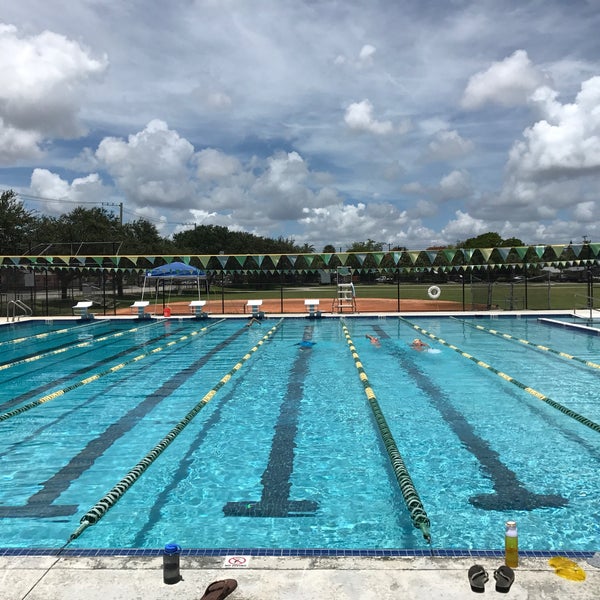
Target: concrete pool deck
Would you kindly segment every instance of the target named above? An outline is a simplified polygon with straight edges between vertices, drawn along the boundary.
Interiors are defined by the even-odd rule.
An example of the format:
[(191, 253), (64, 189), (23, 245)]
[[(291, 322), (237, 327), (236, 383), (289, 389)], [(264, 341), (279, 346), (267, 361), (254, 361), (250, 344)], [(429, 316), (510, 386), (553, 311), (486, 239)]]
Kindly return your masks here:
[(321, 600), (327, 598), (338, 600), (463, 600), (470, 597), (481, 597), (470, 589), (467, 574), (471, 564), (482, 564), (490, 576), (484, 594), (521, 600), (591, 600), (600, 597), (600, 554), (596, 553), (591, 560), (580, 559), (575, 562), (585, 571), (586, 580), (572, 581), (557, 576), (548, 563), (548, 558), (523, 558), (515, 574), (515, 581), (508, 594), (500, 594), (495, 590), (494, 571), (501, 563), (497, 558), (481, 557), (438, 558), (434, 557), (249, 557), (245, 567), (229, 567), (227, 557), (181, 556), (181, 571), (183, 580), (173, 586), (164, 584), (162, 578), (162, 558), (127, 556), (94, 557), (18, 556), (0, 556), (0, 599), (5, 600), (161, 600), (199, 600), (210, 583), (222, 579), (236, 579), (239, 587), (228, 597), (232, 600)]

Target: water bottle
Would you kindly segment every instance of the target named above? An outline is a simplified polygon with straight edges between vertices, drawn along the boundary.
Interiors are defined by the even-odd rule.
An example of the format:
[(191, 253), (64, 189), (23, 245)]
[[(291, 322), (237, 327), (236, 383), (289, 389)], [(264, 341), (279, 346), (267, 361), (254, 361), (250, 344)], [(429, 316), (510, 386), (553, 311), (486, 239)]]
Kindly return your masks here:
[(505, 565), (512, 568), (518, 567), (518, 538), (517, 525), (515, 521), (507, 521), (505, 525)]
[(180, 567), (180, 557), (181, 547), (178, 545), (173, 543), (165, 544), (163, 556), (163, 579), (165, 584), (173, 584), (177, 583), (181, 580)]

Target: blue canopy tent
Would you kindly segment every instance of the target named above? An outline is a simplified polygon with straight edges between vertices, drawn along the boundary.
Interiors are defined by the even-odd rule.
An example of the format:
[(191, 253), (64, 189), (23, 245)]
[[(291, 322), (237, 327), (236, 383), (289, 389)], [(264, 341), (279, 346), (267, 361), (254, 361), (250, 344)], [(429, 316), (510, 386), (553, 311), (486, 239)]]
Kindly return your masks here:
[[(180, 284), (187, 282), (194, 282), (198, 295), (198, 300), (201, 300), (200, 283), (202, 280), (207, 287), (207, 277), (205, 272), (193, 266), (180, 262), (172, 262), (155, 268), (146, 272), (142, 292), (142, 302), (144, 299), (144, 294), (148, 283), (155, 283), (155, 288), (157, 301), (160, 284), (162, 283), (163, 295), (163, 310), (165, 306), (165, 286), (167, 282), (172, 286), (173, 283)], [(168, 294), (170, 298), (171, 288)]]

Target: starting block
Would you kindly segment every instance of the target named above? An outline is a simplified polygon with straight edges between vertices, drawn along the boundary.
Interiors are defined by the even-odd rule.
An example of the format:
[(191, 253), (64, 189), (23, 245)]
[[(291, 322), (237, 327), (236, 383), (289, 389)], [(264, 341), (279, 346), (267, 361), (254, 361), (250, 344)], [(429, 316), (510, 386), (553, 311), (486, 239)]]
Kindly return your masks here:
[(136, 301), (131, 306), (132, 311), (137, 308), (138, 317), (141, 319), (146, 317), (145, 310), (145, 308), (149, 306), (149, 301)]
[(189, 306), (192, 313), (194, 313), (196, 318), (202, 319), (207, 317), (207, 313), (203, 312), (202, 308), (206, 305), (206, 301), (202, 300), (195, 300), (190, 302)]
[(93, 301), (79, 301), (76, 305), (72, 307), (73, 311), (77, 311), (82, 319), (92, 319), (94, 315), (89, 312), (89, 308), (93, 305)]
[(247, 307), (251, 308), (251, 314), (253, 318), (261, 319), (265, 315), (259, 309), (263, 302), (262, 300), (248, 300)]
[(305, 299), (304, 303), (308, 310), (308, 318), (317, 318), (321, 317), (321, 313), (315, 308), (319, 306), (319, 299)]

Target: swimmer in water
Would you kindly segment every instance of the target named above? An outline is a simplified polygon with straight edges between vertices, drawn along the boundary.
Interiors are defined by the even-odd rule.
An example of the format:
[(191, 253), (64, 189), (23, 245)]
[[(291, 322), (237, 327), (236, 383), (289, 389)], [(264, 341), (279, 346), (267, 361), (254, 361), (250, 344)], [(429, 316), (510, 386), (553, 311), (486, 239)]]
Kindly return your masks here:
[(370, 340), (371, 344), (372, 344), (377, 347), (380, 347), (380, 343), (379, 339), (375, 336), (368, 334), (367, 333), (365, 337)]
[(411, 348), (417, 351), (421, 352), (427, 350), (430, 346), (418, 338), (416, 338), (412, 341), (411, 346)]

